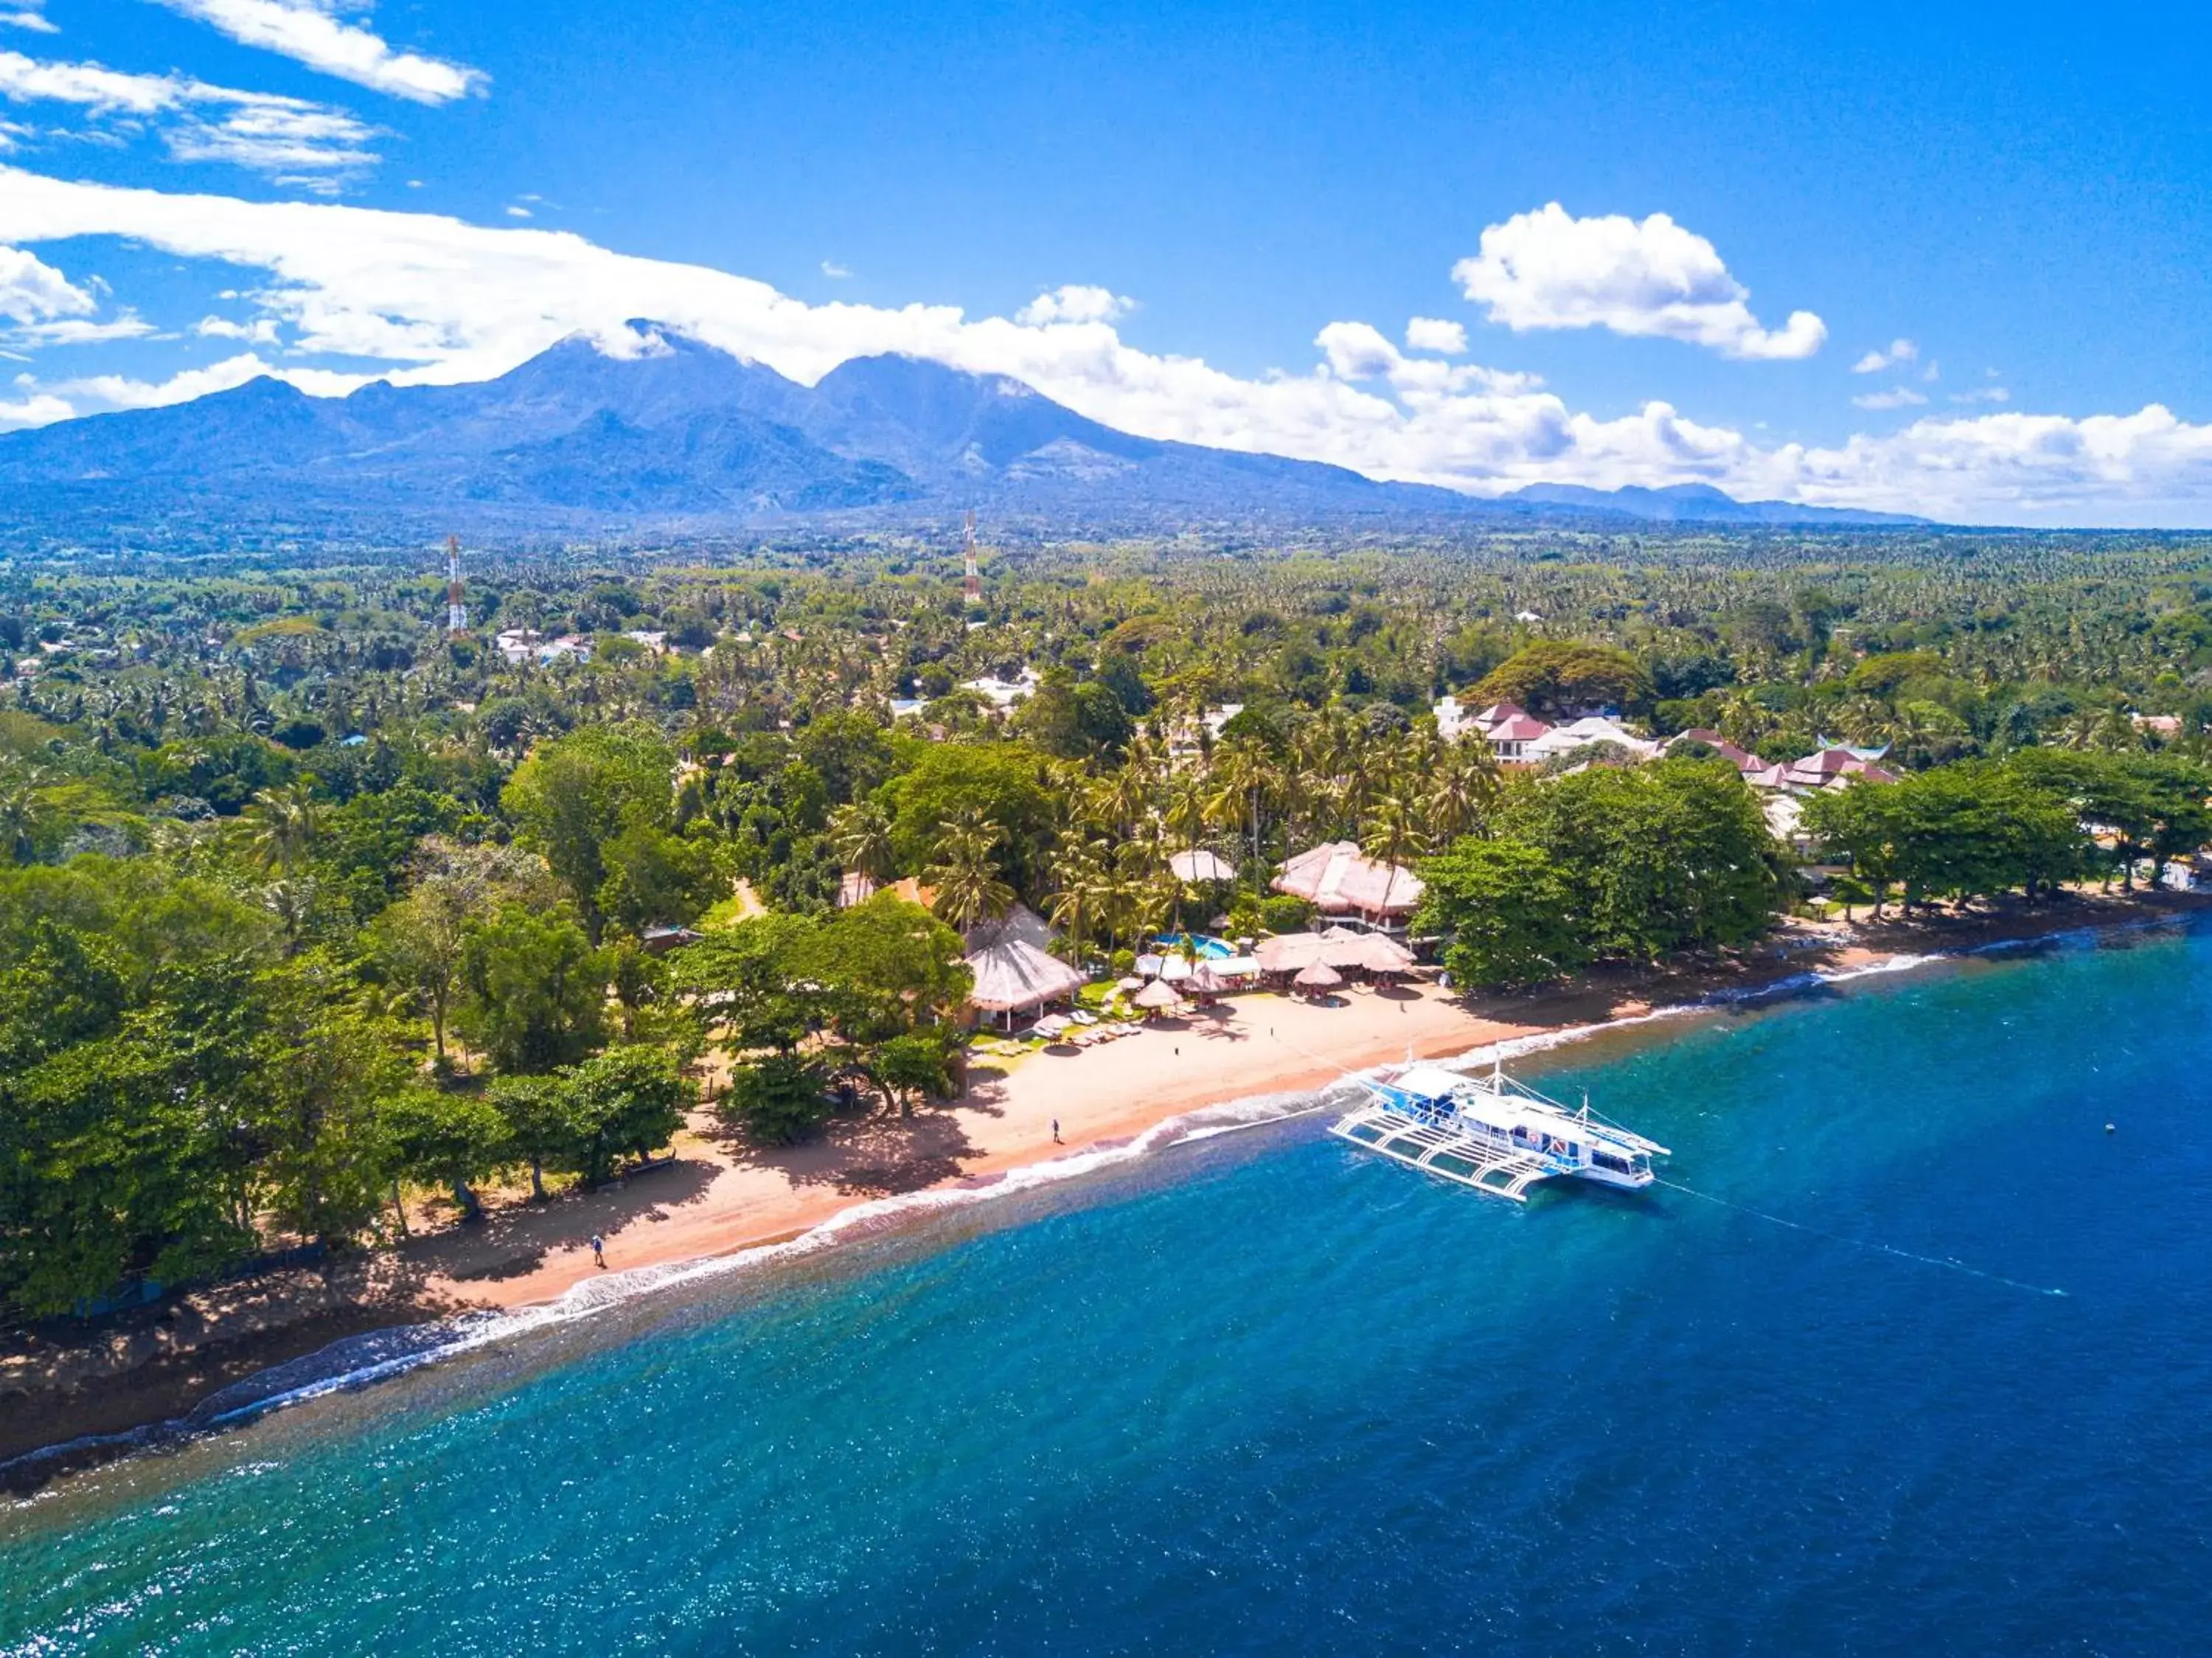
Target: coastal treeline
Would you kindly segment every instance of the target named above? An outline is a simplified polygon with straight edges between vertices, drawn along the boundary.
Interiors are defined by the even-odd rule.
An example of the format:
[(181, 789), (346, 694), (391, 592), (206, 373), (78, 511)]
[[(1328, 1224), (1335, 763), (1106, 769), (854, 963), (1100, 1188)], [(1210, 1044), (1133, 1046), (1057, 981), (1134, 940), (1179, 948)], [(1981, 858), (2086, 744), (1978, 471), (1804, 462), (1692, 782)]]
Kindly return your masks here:
[[(1803, 858), (1826, 861), (1840, 897), (1918, 904), (2134, 873), (2199, 843), (2212, 679), (2212, 578), (2194, 544), (1905, 534), (1837, 540), (1544, 535), (1479, 545), (1014, 546), (993, 552), (981, 601), (963, 596), (951, 546), (914, 539), (766, 546), (719, 564), (690, 555), (485, 560), (471, 570), (470, 629), (449, 635), (436, 562), (401, 555), (0, 565), (0, 1303), (19, 1315), (85, 1306), (140, 1278), (173, 1284), (306, 1241), (336, 1248), (476, 1206), (486, 1188), (555, 1193), (659, 1154), (708, 1093), (725, 1131), (765, 1144), (808, 1134), (836, 1112), (908, 1112), (958, 1084), (964, 934), (1025, 904), (1058, 930), (1057, 949), (1104, 972), (1177, 923), (1249, 935), (1304, 925), (1310, 911), (1267, 884), (1285, 856), (1343, 839), (1430, 879), (1429, 932), (1462, 984), (1508, 985), (1747, 943), (1800, 895)], [(1734, 767), (1705, 758), (1631, 765), (1601, 744), (1529, 771), (1439, 733), (1431, 707), (1443, 693), (1555, 717), (1604, 707), (1655, 737), (1697, 728), (1778, 760), (1838, 741), (1883, 749), (1900, 777), (1809, 800), (1798, 849), (1779, 844)], [(1173, 853), (1211, 852), (1209, 880), (1178, 880)]]

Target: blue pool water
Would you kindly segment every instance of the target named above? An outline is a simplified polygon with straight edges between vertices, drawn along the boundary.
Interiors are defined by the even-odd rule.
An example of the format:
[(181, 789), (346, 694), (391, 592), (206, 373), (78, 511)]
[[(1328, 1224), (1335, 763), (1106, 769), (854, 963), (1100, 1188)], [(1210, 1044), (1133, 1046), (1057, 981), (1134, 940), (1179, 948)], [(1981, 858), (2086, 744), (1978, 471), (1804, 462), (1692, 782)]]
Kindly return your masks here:
[[(1207, 936), (1196, 936), (1194, 941), (1200, 958), (1218, 960), (1230, 958), (1235, 954), (1234, 947), (1228, 941)], [(1166, 935), (1156, 936), (1152, 942), (1152, 948), (1161, 953), (1173, 953), (1181, 948), (1184, 935)]]
[(1548, 1192), (1522, 1209), (1433, 1182), (1322, 1137), (1316, 1117), (1182, 1148), (1075, 1188), (983, 1206), (765, 1278), (752, 1272), (270, 1417), (238, 1434), (78, 1478), (0, 1521), (0, 1651), (1000, 1653), (2183, 1654), (2212, 1643), (2212, 940), (2200, 935), (1951, 967), (1576, 1054), (1545, 1078), (1674, 1147), (1674, 1176), (1707, 1196)]

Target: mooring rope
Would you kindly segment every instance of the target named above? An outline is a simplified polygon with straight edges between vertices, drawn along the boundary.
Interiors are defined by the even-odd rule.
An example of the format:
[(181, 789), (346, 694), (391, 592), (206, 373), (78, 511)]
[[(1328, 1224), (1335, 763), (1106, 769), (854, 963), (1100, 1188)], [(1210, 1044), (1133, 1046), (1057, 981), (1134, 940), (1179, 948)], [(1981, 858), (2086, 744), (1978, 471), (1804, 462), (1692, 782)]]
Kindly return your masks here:
[(1948, 1270), (2039, 1295), (2065, 1296), (2069, 1293), (2062, 1288), (2035, 1285), (1980, 1269), (1951, 1258), (1937, 1258), (1907, 1251), (1886, 1244), (1854, 1238), (1763, 1211), (1655, 1175), (1653, 1183), (1709, 1203), (1769, 1222), (1773, 1224), (1860, 1249), (1883, 1253), (1908, 1261)]

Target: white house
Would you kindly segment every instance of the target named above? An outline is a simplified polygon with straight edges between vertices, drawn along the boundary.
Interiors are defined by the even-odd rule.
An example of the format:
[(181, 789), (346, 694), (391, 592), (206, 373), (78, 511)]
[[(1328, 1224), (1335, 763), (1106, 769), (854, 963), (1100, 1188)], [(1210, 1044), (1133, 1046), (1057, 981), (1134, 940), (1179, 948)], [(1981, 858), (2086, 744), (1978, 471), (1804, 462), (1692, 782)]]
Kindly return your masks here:
[(973, 692), (985, 700), (994, 712), (1004, 713), (1018, 703), (1033, 695), (1038, 684), (1038, 677), (1032, 667), (1024, 667), (1016, 680), (1008, 680), (988, 674), (981, 678), (962, 683), (962, 688)]
[(1650, 759), (1658, 753), (1660, 744), (1634, 735), (1613, 720), (1601, 716), (1591, 716), (1549, 728), (1540, 736), (1527, 743), (1520, 751), (1519, 759), (1539, 764), (1594, 743), (1614, 743), (1639, 759)]

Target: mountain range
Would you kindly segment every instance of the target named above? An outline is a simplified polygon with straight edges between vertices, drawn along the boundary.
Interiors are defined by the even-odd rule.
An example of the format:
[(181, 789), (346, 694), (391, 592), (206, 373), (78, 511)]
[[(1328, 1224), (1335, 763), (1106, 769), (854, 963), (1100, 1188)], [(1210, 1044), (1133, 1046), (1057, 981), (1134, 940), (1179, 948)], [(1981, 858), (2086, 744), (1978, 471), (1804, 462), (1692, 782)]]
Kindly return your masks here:
[(931, 517), (971, 507), (1000, 518), (1146, 527), (1243, 520), (1450, 527), (1571, 521), (1875, 525), (1921, 521), (1778, 503), (1743, 503), (1707, 485), (1611, 491), (1538, 485), (1495, 500), (1430, 486), (1378, 482), (1336, 466), (1138, 437), (1085, 418), (1015, 380), (896, 355), (848, 360), (810, 387), (660, 324), (633, 322), (641, 350), (617, 357), (575, 336), (489, 382), (400, 387), (377, 381), (343, 398), (317, 399), (270, 377), (169, 407), (89, 417), (0, 437), (0, 533), (107, 538), (221, 533), (459, 533), (520, 536)]

